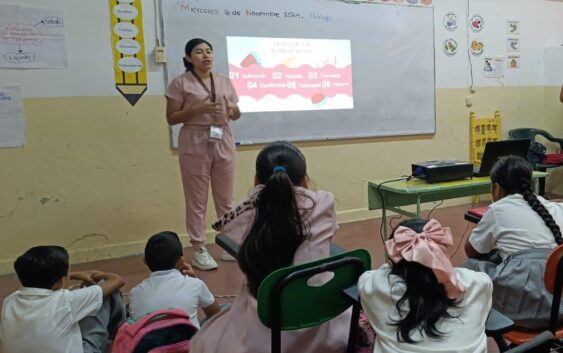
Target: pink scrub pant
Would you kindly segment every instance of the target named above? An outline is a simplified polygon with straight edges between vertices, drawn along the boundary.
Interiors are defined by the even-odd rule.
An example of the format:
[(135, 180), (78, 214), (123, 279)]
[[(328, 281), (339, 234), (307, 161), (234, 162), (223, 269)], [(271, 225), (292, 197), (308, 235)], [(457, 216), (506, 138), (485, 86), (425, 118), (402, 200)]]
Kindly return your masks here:
[(209, 181), (211, 182), (212, 196), (214, 201), (216, 213), (218, 218), (228, 212), (234, 205), (233, 196), (236, 156), (236, 148), (229, 125), (223, 125), (224, 132), (222, 141), (211, 142), (209, 138), (209, 127), (201, 126), (185, 126), (181, 128), (179, 135), (179, 161), (186, 205), (186, 227), (192, 245), (196, 250), (204, 246), (206, 225), (205, 220), (208, 198)]

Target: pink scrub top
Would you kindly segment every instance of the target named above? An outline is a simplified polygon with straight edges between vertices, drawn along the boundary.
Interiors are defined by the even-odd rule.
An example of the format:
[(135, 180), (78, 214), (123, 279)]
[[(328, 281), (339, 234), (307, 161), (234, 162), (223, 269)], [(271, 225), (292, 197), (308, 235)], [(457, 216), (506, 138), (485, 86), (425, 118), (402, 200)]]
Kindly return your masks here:
[[(192, 72), (188, 71), (183, 74), (176, 77), (170, 84), (165, 94), (166, 97), (182, 103), (182, 111), (192, 105), (202, 101), (210, 95), (198, 81)], [(184, 125), (194, 126), (227, 125), (227, 115), (224, 96), (232, 103), (238, 103), (239, 99), (230, 79), (225, 75), (218, 73), (213, 73), (216, 95), (216, 101), (221, 105), (223, 113), (217, 118), (210, 114), (206, 113), (191, 118), (189, 122), (185, 122)]]

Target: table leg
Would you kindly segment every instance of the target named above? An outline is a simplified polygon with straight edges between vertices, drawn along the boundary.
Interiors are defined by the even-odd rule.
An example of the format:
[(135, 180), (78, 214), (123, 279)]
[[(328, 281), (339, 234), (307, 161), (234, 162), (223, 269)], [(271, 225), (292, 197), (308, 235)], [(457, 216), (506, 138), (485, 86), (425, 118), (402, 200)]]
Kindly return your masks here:
[(386, 209), (384, 205), (382, 208), (382, 220), (381, 220), (383, 223), (383, 238), (385, 242), (388, 238), (388, 234), (387, 223)]

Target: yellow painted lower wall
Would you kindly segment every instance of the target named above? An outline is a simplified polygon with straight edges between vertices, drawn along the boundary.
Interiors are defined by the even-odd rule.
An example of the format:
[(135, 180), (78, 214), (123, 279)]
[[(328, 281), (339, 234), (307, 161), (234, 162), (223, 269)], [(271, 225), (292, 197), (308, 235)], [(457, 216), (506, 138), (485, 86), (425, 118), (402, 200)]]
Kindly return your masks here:
[[(184, 203), (176, 153), (170, 148), (168, 127), (164, 117), (165, 102), (163, 97), (146, 96), (133, 108), (120, 97), (69, 97), (24, 99), (28, 144), (23, 148), (0, 150), (0, 273), (11, 272), (13, 259), (31, 246), (42, 244), (60, 244), (70, 249), (73, 263), (140, 253), (148, 236), (162, 230), (173, 230), (183, 235), (184, 244), (188, 244), (184, 224)], [(367, 212), (367, 180), (393, 178), (410, 173), (410, 162), (434, 158), (469, 159), (468, 114), (473, 109), (478, 115), (491, 114), (497, 109), (501, 111), (504, 134), (509, 128), (531, 126), (550, 128), (563, 137), (563, 110), (558, 103), (548, 103), (547, 96), (556, 88), (534, 87), (506, 88), (479, 88), (474, 96), (472, 109), (465, 106), (466, 89), (443, 89), (437, 91), (437, 130), (435, 135), (300, 143), (300, 147), (308, 159), (309, 173), (317, 188), (332, 191), (336, 196), (339, 221), (343, 222), (377, 216), (375, 212)], [(254, 160), (261, 146), (245, 146), (238, 149), (236, 199), (240, 198), (252, 185)], [(208, 224), (213, 220), (213, 207), (209, 207)]]

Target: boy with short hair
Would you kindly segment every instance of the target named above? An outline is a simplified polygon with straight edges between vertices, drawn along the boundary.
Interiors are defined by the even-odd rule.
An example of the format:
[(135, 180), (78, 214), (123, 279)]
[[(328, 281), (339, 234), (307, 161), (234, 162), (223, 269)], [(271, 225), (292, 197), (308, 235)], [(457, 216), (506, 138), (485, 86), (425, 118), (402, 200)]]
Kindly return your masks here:
[(189, 315), (191, 320), (196, 327), (200, 327), (197, 317), (197, 309), (201, 307), (208, 318), (220, 310), (214, 297), (204, 282), (196, 278), (189, 264), (184, 261), (182, 245), (177, 233), (166, 231), (153, 235), (146, 244), (144, 262), (151, 271), (151, 275), (130, 291), (129, 296), (129, 307), (131, 317), (136, 320), (149, 313), (157, 310), (174, 308), (183, 309)]
[[(16, 259), (14, 269), (23, 288), (13, 293), (4, 300), (1, 315), (1, 333), (5, 353), (100, 353), (104, 351), (108, 340), (108, 327), (113, 325), (115, 330), (124, 317), (124, 308), (118, 291), (124, 284), (123, 280), (116, 274), (95, 271), (69, 272), (69, 255), (65, 248), (58, 246), (38, 246), (30, 249)], [(85, 287), (71, 291), (64, 289), (67, 277), (72, 280), (80, 280)]]

